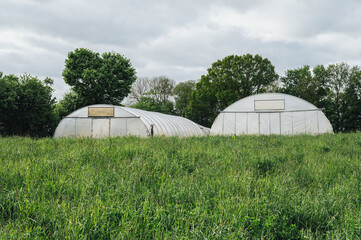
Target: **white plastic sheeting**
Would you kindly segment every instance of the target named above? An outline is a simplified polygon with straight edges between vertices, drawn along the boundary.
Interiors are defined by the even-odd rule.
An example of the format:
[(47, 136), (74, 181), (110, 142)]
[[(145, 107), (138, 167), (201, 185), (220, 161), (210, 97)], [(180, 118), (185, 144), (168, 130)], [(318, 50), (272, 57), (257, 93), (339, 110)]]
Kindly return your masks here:
[[(55, 138), (64, 137), (91, 137), (98, 138), (114, 136), (122, 136), (133, 135), (141, 137), (146, 137), (151, 135), (151, 129), (153, 126), (153, 136), (178, 136), (182, 137), (207, 135), (210, 130), (191, 121), (182, 117), (147, 111), (131, 108), (108, 105), (100, 104), (102, 105), (92, 105), (79, 109), (62, 119), (55, 131), (54, 136)], [(112, 108), (115, 108), (112, 116), (101, 116), (101, 110)], [(99, 109), (99, 116), (89, 116), (90, 109), (95, 110)]]
[(297, 97), (285, 94), (275, 93), (265, 93), (263, 94), (253, 95), (242, 99), (232, 104), (219, 114), (213, 124), (210, 133), (212, 135), (231, 135), (254, 134), (261, 134), (265, 135), (274, 134), (288, 135), (297, 134), (310, 134), (333, 133), (332, 126), (322, 111), (310, 103)]

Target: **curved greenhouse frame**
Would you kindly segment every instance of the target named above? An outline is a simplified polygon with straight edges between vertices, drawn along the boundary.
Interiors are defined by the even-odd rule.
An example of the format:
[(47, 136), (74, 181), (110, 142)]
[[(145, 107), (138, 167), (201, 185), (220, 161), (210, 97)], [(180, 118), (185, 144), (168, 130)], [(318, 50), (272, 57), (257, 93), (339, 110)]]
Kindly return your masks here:
[(286, 94), (276, 93), (262, 93), (264, 94), (253, 95), (242, 99), (234, 103), (225, 109), (218, 115), (213, 124), (210, 133), (212, 135), (231, 135), (254, 134), (261, 134), (265, 135), (274, 134), (286, 135), (301, 134), (311, 134), (334, 133), (331, 124), (322, 111), (310, 103), (300, 98)]
[(208, 129), (182, 117), (147, 111), (131, 108), (111, 105), (99, 104), (84, 107), (73, 112), (61, 120), (55, 131), (54, 136), (55, 138), (64, 137), (95, 137), (93, 138), (110, 137), (133, 135), (141, 137), (154, 136), (178, 136), (182, 137), (197, 136), (205, 136)]

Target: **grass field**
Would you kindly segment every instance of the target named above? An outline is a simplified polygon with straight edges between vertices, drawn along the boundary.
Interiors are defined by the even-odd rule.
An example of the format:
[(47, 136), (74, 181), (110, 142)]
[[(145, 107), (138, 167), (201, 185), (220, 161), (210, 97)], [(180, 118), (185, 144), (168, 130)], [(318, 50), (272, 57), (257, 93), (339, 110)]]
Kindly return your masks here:
[(105, 139), (60, 139), (0, 138), (0, 239), (165, 239), (253, 239), (257, 238), (274, 239), (315, 239), (324, 238), (361, 239), (361, 133), (312, 136), (244, 136), (236, 137), (166, 138), (141, 139), (133, 137)]

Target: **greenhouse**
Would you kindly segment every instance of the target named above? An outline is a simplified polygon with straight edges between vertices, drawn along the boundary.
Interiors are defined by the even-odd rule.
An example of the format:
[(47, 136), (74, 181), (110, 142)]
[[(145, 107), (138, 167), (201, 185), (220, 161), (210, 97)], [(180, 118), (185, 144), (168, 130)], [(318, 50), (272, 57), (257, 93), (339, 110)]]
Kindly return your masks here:
[(273, 134), (285, 135), (302, 134), (311, 134), (334, 133), (331, 124), (322, 111), (310, 103), (297, 97), (285, 94), (275, 93), (266, 93), (262, 94), (254, 95), (242, 99), (234, 103), (222, 111), (215, 120), (211, 128), (210, 135), (228, 135), (259, 134), (266, 135)]
[(147, 111), (132, 108), (109, 105), (91, 105), (79, 109), (62, 119), (55, 131), (54, 138), (65, 137), (92, 137), (97, 138), (123, 136), (132, 135), (141, 137), (154, 136), (177, 136), (181, 137), (198, 136), (203, 136), (208, 134), (210, 129), (199, 125), (187, 119), (182, 117)]

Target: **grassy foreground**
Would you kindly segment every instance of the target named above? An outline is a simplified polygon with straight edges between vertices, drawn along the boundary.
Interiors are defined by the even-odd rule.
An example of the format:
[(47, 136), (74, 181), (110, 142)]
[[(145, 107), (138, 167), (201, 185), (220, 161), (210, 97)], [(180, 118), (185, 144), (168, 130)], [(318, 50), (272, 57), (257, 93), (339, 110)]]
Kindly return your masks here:
[(167, 138), (141, 139), (135, 137), (104, 139), (58, 139), (0, 138), (0, 239), (41, 239), (46, 238), (61, 239), (226, 239), (250, 238), (283, 239), (324, 238), (361, 239), (361, 133), (312, 136), (243, 136), (237, 137)]

